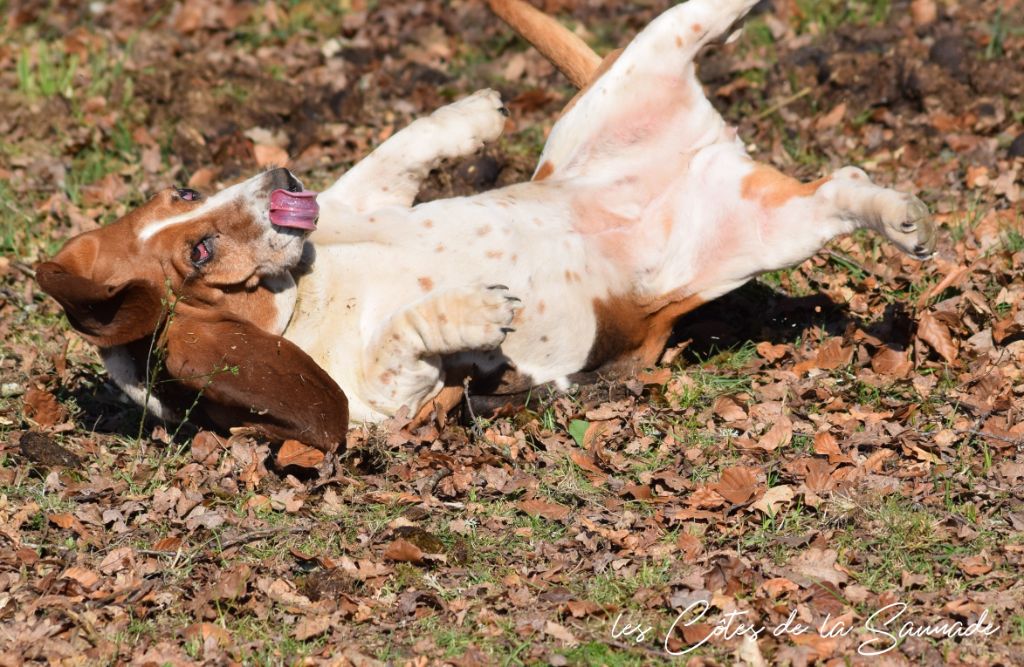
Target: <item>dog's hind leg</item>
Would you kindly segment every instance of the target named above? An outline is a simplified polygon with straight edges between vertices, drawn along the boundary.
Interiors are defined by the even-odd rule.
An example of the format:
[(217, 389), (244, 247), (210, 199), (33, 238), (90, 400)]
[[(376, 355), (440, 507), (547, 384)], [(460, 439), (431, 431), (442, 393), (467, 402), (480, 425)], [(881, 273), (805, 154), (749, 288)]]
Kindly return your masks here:
[(393, 416), (402, 406), (408, 406), (414, 415), (419, 407), (436, 395), (443, 387), (442, 356), (470, 350), (492, 350), (502, 345), (520, 303), (517, 298), (510, 296), (507, 287), (497, 285), (442, 290), (398, 312), (377, 329), (363, 355), (359, 383), (359, 399), (381, 413)]
[[(332, 208), (349, 212), (367, 212), (390, 206), (406, 207), (411, 205), (424, 179), (444, 160), (472, 154), (486, 143), (497, 139), (503, 131), (507, 114), (498, 93), (492, 90), (481, 90), (463, 99), (434, 111), (430, 116), (418, 119), (388, 139), (369, 155), (354, 166), (318, 197), (321, 209), (328, 212)], [(322, 218), (327, 225), (340, 217), (324, 214)]]
[(725, 125), (705, 96), (696, 75), (693, 60), (701, 47), (725, 33), (756, 4), (756, 0), (690, 0), (667, 10), (646, 27), (614, 60), (610, 57), (596, 77), (563, 114), (552, 130), (540, 161), (536, 178), (573, 175), (586, 168), (591, 162), (603, 158), (623, 160), (623, 152), (635, 147), (641, 158), (649, 160), (652, 142), (684, 152), (721, 139)]

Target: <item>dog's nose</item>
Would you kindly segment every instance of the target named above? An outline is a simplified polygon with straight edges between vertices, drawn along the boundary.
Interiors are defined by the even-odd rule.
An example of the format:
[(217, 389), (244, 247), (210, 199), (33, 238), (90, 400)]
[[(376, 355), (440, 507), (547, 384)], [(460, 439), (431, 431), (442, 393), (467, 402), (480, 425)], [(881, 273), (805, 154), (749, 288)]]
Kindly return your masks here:
[(299, 192), (303, 191), (303, 184), (288, 170), (284, 168), (277, 168), (268, 172), (268, 176), (270, 180), (271, 189), (283, 189), (292, 192)]

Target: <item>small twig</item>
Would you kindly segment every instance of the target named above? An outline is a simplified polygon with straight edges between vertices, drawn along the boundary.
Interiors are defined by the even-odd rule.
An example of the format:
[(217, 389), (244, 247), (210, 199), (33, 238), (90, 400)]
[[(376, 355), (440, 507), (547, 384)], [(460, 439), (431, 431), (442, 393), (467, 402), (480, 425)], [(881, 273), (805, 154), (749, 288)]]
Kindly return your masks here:
[(30, 266), (20, 261), (16, 260), (12, 262), (11, 261), (11, 265), (21, 272), (25, 274), (29, 277), (34, 279), (36, 277), (36, 273), (34, 269)]
[(804, 97), (810, 94), (813, 90), (809, 87), (806, 87), (798, 92), (778, 102), (765, 110), (756, 116), (756, 120), (760, 121), (777, 112), (783, 108)]

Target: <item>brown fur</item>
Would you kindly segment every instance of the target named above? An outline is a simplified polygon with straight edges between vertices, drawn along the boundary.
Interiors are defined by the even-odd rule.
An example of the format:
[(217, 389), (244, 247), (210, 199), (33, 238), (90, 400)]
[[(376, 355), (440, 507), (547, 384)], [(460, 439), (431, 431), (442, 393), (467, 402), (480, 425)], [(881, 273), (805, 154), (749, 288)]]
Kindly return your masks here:
[(803, 183), (767, 165), (758, 164), (752, 173), (745, 177), (741, 185), (741, 195), (745, 200), (758, 201), (764, 208), (778, 208), (783, 206), (790, 200), (797, 197), (809, 197), (816, 193), (819, 188), (831, 179), (827, 177), (808, 183)]

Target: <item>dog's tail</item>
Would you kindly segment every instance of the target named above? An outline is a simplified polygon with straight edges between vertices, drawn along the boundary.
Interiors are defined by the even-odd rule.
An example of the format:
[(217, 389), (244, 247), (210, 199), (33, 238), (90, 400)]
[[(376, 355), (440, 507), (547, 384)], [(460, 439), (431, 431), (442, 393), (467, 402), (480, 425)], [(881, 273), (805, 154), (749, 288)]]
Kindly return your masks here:
[(581, 39), (552, 17), (545, 14), (523, 0), (487, 0), (491, 10), (556, 66), (576, 87), (581, 88), (587, 86), (603, 60)]

